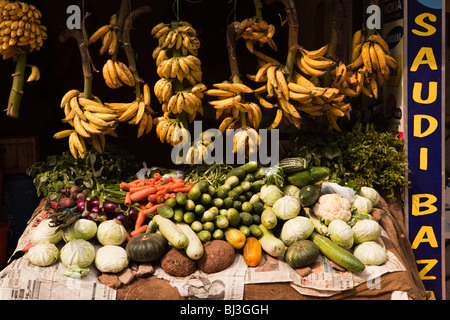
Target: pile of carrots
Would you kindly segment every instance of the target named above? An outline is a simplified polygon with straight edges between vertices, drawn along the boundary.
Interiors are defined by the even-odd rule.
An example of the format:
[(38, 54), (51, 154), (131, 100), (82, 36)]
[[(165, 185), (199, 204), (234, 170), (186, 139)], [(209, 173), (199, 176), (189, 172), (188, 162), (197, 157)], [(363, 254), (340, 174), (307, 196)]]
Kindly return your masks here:
[(124, 205), (130, 206), (136, 202), (140, 208), (135, 224), (134, 230), (129, 233), (130, 238), (146, 231), (148, 225), (144, 225), (145, 218), (151, 215), (154, 215), (158, 207), (165, 204), (165, 201), (170, 198), (176, 198), (177, 193), (181, 192), (187, 195), (193, 185), (191, 182), (185, 184), (184, 180), (180, 178), (169, 176), (162, 177), (158, 172), (151, 179), (138, 179), (128, 183), (122, 182), (119, 186), (121, 190), (126, 191)]

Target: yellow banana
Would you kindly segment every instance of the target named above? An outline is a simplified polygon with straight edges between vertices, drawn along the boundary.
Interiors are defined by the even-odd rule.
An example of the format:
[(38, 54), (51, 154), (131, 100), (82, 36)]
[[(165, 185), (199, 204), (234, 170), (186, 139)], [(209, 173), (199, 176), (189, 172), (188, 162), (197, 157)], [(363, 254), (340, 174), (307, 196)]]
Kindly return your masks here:
[(101, 38), (109, 31), (110, 27), (110, 25), (105, 25), (101, 27), (94, 32), (89, 39), (89, 44), (91, 44), (97, 41)]
[(28, 78), (26, 82), (37, 81), (40, 79), (40, 71), (38, 67), (34, 65), (29, 65), (31, 68), (31, 73)]
[(147, 125), (148, 117), (146, 113), (144, 113), (141, 119), (138, 124), (137, 138), (140, 138), (144, 133)]
[(75, 159), (78, 159), (79, 157), (78, 151), (76, 147), (75, 147), (73, 135), (75, 133), (74, 129), (73, 131), (69, 136), (68, 142), (69, 144), (69, 149), (72, 155)]
[(368, 42), (373, 41), (373, 42), (378, 44), (383, 50), (386, 54), (389, 54), (390, 52), (389, 46), (385, 40), (378, 34), (374, 34), (376, 35), (371, 35), (367, 40)]
[(78, 96), (80, 93), (80, 91), (76, 89), (71, 89), (73, 90), (70, 90), (65, 94), (61, 100), (60, 107), (62, 108), (74, 97)]
[(112, 30), (111, 33), (111, 39), (110, 44), (108, 48), (108, 54), (112, 56), (116, 51), (118, 47), (118, 43), (117, 34), (115, 30)]
[(90, 141), (92, 145), (97, 152), (101, 154), (103, 153), (103, 150), (99, 140), (99, 135), (92, 135)]
[(110, 127), (111, 125), (107, 122), (99, 118), (94, 115), (89, 111), (85, 111), (84, 114), (87, 119), (90, 123), (100, 127)]
[(283, 72), (281, 69), (277, 68), (275, 72), (276, 80), (279, 88), (280, 88), (283, 95), (285, 99), (289, 99), (289, 90), (284, 73)]
[(267, 130), (271, 130), (277, 128), (281, 122), (283, 115), (283, 113), (281, 109), (279, 107), (276, 111), (276, 115), (273, 121), (269, 127), (267, 127)]
[(388, 67), (387, 66), (386, 59), (385, 55), (386, 55), (382, 47), (377, 43), (373, 43), (373, 47), (378, 61), (380, 70), (383, 75), (387, 74), (389, 71)]
[(139, 106), (139, 101), (133, 101), (135, 102), (131, 103), (127, 110), (118, 118), (118, 121), (121, 122), (130, 120), (135, 115), (138, 110)]
[(144, 83), (143, 88), (143, 101), (146, 106), (149, 106), (151, 102), (151, 93), (149, 85), (146, 83)]
[(62, 130), (54, 134), (53, 137), (55, 139), (60, 139), (68, 137), (74, 130), (70, 129), (66, 129), (68, 130)]
[(90, 133), (86, 131), (84, 127), (83, 127), (81, 123), (81, 119), (77, 116), (79, 115), (75, 115), (73, 121), (75, 131), (81, 136), (84, 137), (88, 138), (90, 137)]
[(98, 129), (93, 126), (88, 122), (80, 119), (81, 124), (85, 130), (89, 133), (90, 133), (91, 137), (94, 135), (102, 134), (101, 133), (102, 131)]
[(140, 101), (139, 100), (138, 107), (138, 111), (137, 109), (135, 124), (138, 125), (142, 118), (145, 113), (145, 108), (146, 106), (144, 102)]
[(80, 119), (87, 121), (85, 120), (87, 120), (85, 115), (78, 102), (78, 98), (75, 96), (70, 99), (70, 105), (71, 109), (73, 109)]
[(328, 52), (329, 48), (329, 44), (326, 45), (316, 50), (310, 51), (303, 49), (302, 50), (308, 57), (315, 60), (316, 59), (318, 59), (322, 57)]
[(314, 69), (323, 70), (327, 69), (335, 65), (335, 62), (332, 60), (324, 58), (319, 58), (315, 59), (311, 58), (308, 54), (303, 54), (302, 58), (306, 64), (310, 67)]
[(122, 85), (119, 85), (118, 81), (117, 83), (118, 79), (114, 79), (113, 81), (112, 75), (109, 69), (108, 63), (105, 63), (102, 69), (102, 73), (106, 84), (107, 84), (107, 86), (113, 89), (119, 88)]
[(370, 42), (365, 42), (362, 47), (361, 51), (361, 55), (363, 62), (364, 65), (369, 73), (372, 73), (372, 65), (370, 57)]
[(115, 69), (119, 79), (125, 84), (131, 87), (135, 87), (135, 80), (133, 74), (125, 64), (119, 61), (114, 61), (114, 63)]
[(228, 97), (233, 96), (237, 93), (228, 90), (220, 89), (207, 89), (209, 90), (205, 91), (205, 94), (208, 95), (219, 97)]
[(233, 116), (229, 116), (224, 119), (223, 120), (220, 124), (218, 128), (218, 130), (222, 132), (223, 133), (234, 120), (236, 120)]
[[(374, 70), (378, 72), (381, 72), (379, 61), (374, 47), (374, 44), (370, 44), (369, 51), (371, 61), (373, 69)], [(384, 53), (383, 54), (384, 56)]]
[(108, 30), (102, 38), (102, 45), (100, 49), (100, 55), (104, 55), (109, 49), (110, 44), (113, 39), (112, 32), (114, 31)]

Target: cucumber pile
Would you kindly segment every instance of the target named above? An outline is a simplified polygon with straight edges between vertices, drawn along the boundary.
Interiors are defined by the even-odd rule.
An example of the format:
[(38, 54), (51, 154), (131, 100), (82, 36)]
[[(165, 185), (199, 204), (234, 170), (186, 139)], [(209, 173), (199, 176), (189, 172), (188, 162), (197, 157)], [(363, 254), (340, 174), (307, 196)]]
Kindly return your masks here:
[(189, 225), (203, 243), (215, 239), (225, 239), (227, 230), (234, 229), (240, 232), (246, 237), (252, 236), (259, 237), (262, 233), (260, 228), (261, 220), (261, 214), (264, 209), (264, 204), (260, 199), (258, 193), (265, 183), (262, 168), (255, 162), (249, 162), (231, 170), (227, 175), (224, 183), (216, 188), (207, 181), (203, 180), (196, 182), (187, 194), (179, 192), (176, 197), (167, 199), (164, 204), (157, 209), (158, 215), (172, 220), (176, 223), (182, 222)]

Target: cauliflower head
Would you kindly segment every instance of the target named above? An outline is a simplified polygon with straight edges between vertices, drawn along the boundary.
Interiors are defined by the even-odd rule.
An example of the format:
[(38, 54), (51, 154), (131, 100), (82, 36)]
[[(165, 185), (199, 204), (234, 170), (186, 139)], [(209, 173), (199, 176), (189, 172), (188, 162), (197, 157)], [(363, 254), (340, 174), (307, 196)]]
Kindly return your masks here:
[(320, 197), (314, 206), (313, 210), (316, 216), (322, 219), (328, 225), (332, 221), (338, 219), (347, 222), (351, 219), (352, 215), (351, 210), (351, 205), (350, 201), (336, 193), (332, 193), (330, 194), (325, 194)]

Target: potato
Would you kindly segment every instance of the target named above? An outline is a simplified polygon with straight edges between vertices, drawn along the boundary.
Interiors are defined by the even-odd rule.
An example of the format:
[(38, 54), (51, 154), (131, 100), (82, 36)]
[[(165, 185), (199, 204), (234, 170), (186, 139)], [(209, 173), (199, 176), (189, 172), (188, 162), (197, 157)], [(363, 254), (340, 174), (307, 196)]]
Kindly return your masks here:
[(204, 252), (201, 258), (197, 260), (197, 265), (198, 269), (206, 273), (213, 273), (221, 271), (229, 267), (233, 262), (235, 258), (235, 250), (227, 241), (221, 240), (212, 240), (214, 241), (209, 241), (204, 244)]

